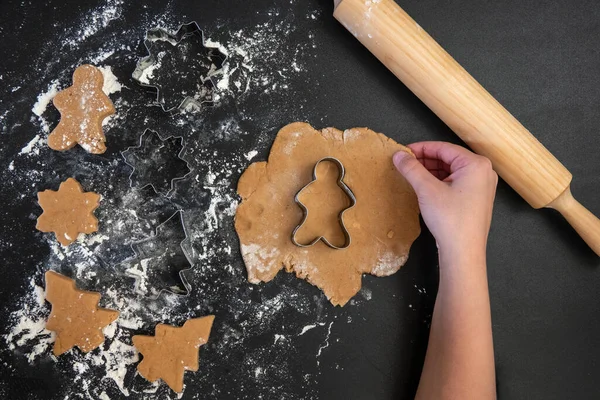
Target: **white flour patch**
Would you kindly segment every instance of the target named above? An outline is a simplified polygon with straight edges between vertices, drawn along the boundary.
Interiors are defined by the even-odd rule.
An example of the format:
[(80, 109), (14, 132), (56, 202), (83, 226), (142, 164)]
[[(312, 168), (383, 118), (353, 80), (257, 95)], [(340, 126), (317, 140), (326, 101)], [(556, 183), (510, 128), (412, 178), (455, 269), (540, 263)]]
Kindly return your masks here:
[(30, 281), (26, 296), (21, 300), (19, 309), (11, 314), (8, 322), (11, 328), (3, 337), (10, 350), (18, 348), (28, 348), (26, 358), (31, 364), (39, 356), (48, 352), (55, 339), (54, 333), (45, 329), (46, 323), (46, 319), (49, 314), (49, 309), (45, 303), (44, 298), (44, 289), (37, 285), (32, 277)]
[(217, 48), (223, 54), (227, 56), (229, 53), (228, 51), (220, 42), (214, 41), (210, 39), (206, 39), (203, 44), (207, 47), (212, 48)]
[(372, 299), (372, 291), (369, 289), (365, 287), (362, 287), (360, 291), (360, 293), (364, 299), (368, 301)]
[(47, 107), (50, 102), (55, 97), (59, 90), (59, 84), (58, 80), (53, 80), (50, 84), (47, 90), (43, 92), (38, 95), (36, 103), (33, 105), (32, 112), (40, 118), (45, 111)]
[(25, 155), (34, 154), (38, 155), (43, 142), (40, 135), (38, 134), (25, 146), (23, 147), (19, 153), (19, 155)]
[(272, 344), (276, 344), (280, 341), (284, 341), (286, 339), (285, 335), (275, 334), (274, 337), (274, 343)]
[(258, 284), (262, 281), (257, 277), (257, 273), (261, 274), (279, 266), (276, 258), (280, 251), (276, 248), (266, 249), (257, 244), (251, 243), (249, 244), (241, 244), (241, 250), (248, 273), (248, 280), (252, 283)]
[(355, 129), (347, 129), (343, 131), (343, 140), (344, 142), (356, 139), (360, 136), (360, 131)]
[(416, 288), (419, 293), (420, 294), (425, 295), (423, 294), (427, 294), (426, 288), (424, 287), (420, 288), (416, 285), (413, 286)]
[(162, 51), (164, 52), (160, 52), (156, 55), (156, 59), (154, 63), (143, 70), (141, 75), (138, 78), (139, 81), (144, 84), (149, 85), (151, 80), (154, 76), (155, 71), (161, 68), (162, 64), (162, 59), (166, 56), (166, 52)]
[(322, 323), (311, 324), (304, 326), (298, 335), (298, 336), (302, 336), (303, 335), (307, 332), (317, 327), (318, 326), (324, 326), (325, 324), (324, 322), (320, 322)]
[(253, 159), (258, 153), (258, 151), (254, 150), (252, 150), (245, 154), (244, 157), (249, 161)]
[(316, 355), (317, 361), (317, 367), (318, 365), (319, 367), (320, 363), (319, 357), (321, 356), (323, 350), (329, 347), (330, 343), (329, 341), (331, 333), (331, 329), (333, 324), (333, 321), (331, 321), (328, 327), (326, 336), (324, 340), (321, 345), (320, 345)]
[[(47, 134), (50, 133), (50, 124), (48, 120), (44, 116), (44, 115), (50, 102), (56, 95), (58, 93), (59, 87), (58, 81), (53, 81), (50, 85), (49, 90), (38, 95), (37, 101), (34, 105), (32, 109), (32, 113), (37, 116), (37, 120), (43, 133)], [(33, 122), (36, 121), (36, 117), (32, 117), (31, 121)]]
[(408, 255), (403, 256), (399, 257), (394, 254), (390, 252), (386, 252), (386, 253), (378, 258), (378, 262), (376, 266), (371, 270), (371, 274), (381, 277), (389, 276), (395, 273), (405, 264), (408, 259)]
[(118, 80), (113, 73), (111, 66), (99, 66), (98, 68), (100, 69), (103, 75), (104, 81), (102, 91), (107, 95), (120, 91), (122, 89), (122, 85), (118, 81)]

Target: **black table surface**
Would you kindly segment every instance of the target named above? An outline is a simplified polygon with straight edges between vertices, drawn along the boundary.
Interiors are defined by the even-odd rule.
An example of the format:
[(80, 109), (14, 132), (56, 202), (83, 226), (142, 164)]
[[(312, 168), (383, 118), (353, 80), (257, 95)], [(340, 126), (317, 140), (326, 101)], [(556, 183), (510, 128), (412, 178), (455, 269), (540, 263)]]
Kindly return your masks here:
[[(428, 139), (461, 143), (456, 136), (332, 17), (332, 2), (323, 0), (231, 0), (122, 2), (3, 0), (0, 5), (0, 123), (1, 241), (0, 318), (3, 334), (12, 327), (10, 317), (30, 288), (31, 279), (41, 286), (50, 255), (48, 236), (33, 229), (39, 212), (35, 194), (71, 176), (87, 179), (86, 185), (118, 200), (129, 187), (128, 170), (119, 152), (136, 144), (144, 128), (179, 130), (187, 147), (239, 160), (228, 189), (233, 193), (240, 173), (250, 162), (238, 155), (257, 149), (255, 160), (264, 160), (279, 128), (292, 121), (306, 121), (318, 128), (367, 126), (404, 144)], [(231, 265), (234, 277), (204, 276), (199, 266), (189, 280), (195, 291), (173, 308), (173, 319), (153, 322), (181, 323), (182, 309), (198, 308), (197, 316), (213, 313), (217, 316), (210, 343), (202, 348), (198, 373), (187, 372), (184, 398), (279, 399), (408, 399), (414, 397), (424, 357), (438, 278), (435, 242), (425, 228), (411, 250), (409, 262), (394, 276), (385, 278), (363, 277), (363, 290), (344, 308), (331, 306), (319, 290), (282, 271), (274, 281), (256, 286), (247, 283), (231, 215), (224, 215), (219, 234), (212, 236), (214, 246), (231, 245), (232, 253), (211, 259), (213, 265)], [(572, 193), (596, 215), (600, 215), (600, 177), (599, 134), (600, 8), (594, 0), (516, 1), (405, 1), (401, 6), (501, 102), (573, 173)], [(499, 399), (600, 399), (600, 290), (600, 260), (555, 211), (531, 209), (506, 183), (499, 183), (489, 244), (488, 266)], [(206, 112), (192, 135), (188, 125), (174, 127), (173, 118), (150, 104), (153, 97), (130, 78), (137, 60), (144, 55), (143, 32), (158, 23), (171, 30), (190, 20), (197, 21), (208, 37), (219, 38), (227, 48), (227, 33), (285, 20), (289, 29), (281, 34), (275, 68), (297, 59), (306, 68), (289, 79), (286, 89), (252, 94)], [(18, 155), (41, 128), (31, 109), (37, 98), (56, 77), (66, 86), (74, 65), (90, 60), (97, 49), (110, 42), (125, 45), (104, 61), (126, 88), (118, 96), (128, 96), (134, 110), (109, 131), (109, 150), (101, 156), (89, 155), (79, 149), (59, 154), (42, 147), (37, 155)], [(69, 364), (78, 356), (78, 350), (52, 361), (47, 353), (29, 363), (22, 351), (8, 350), (6, 340), (0, 340), (0, 394), (7, 399), (99, 398), (101, 391), (115, 399), (123, 396), (110, 380), (99, 380), (85, 392)], [(115, 5), (119, 12), (115, 20), (69, 48), (61, 45), (95, 9)], [(277, 296), (285, 306), (260, 329), (239, 328), (242, 320), (256, 317), (244, 312)], [(211, 138), (211, 127), (233, 117), (245, 134)], [(97, 271), (106, 278), (77, 283), (100, 291), (111, 278), (109, 261)], [(197, 202), (181, 200), (174, 208), (205, 211), (210, 194)], [(156, 395), (131, 392), (131, 398), (174, 397), (163, 384)], [(126, 384), (133, 389), (142, 381), (131, 364)], [(308, 301), (304, 313), (288, 305), (296, 295)], [(206, 164), (190, 162), (191, 171), (206, 174)], [(233, 331), (239, 335), (238, 341), (219, 346)], [(59, 119), (51, 105), (47, 107), (52, 127)], [(152, 333), (151, 320), (133, 333)], [(52, 265), (68, 274), (72, 267), (66, 262)], [(235, 300), (243, 299), (249, 306), (236, 311)], [(317, 326), (301, 336), (298, 332), (311, 323)], [(110, 215), (98, 210), (101, 225)]]

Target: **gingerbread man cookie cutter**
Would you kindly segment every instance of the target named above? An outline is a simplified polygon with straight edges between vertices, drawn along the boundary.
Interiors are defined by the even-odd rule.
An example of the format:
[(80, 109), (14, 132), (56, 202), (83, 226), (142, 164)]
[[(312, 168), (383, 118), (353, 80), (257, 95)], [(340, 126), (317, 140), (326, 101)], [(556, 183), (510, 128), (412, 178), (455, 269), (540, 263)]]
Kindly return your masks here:
[[(332, 157), (326, 157), (317, 161), (313, 169), (312, 180), (298, 191), (294, 198), (294, 200), (302, 210), (303, 216), (301, 221), (292, 232), (291, 239), (296, 246), (305, 248), (310, 247), (320, 241), (321, 241), (329, 247), (338, 250), (344, 249), (350, 246), (351, 242), (351, 236), (344, 223), (343, 218), (345, 212), (354, 207), (357, 201), (355, 196), (351, 189), (343, 182), (345, 175), (345, 169), (342, 163), (339, 159)], [(338, 215), (338, 220), (342, 229), (345, 239), (344, 245), (340, 246), (333, 245), (325, 236), (320, 236), (308, 243), (301, 243), (297, 241), (296, 236), (297, 233), (307, 221), (308, 215), (308, 208), (301, 202), (299, 198), (302, 192), (310, 186), (313, 182), (317, 180), (317, 171), (318, 167), (321, 162), (330, 162), (336, 165), (339, 171), (337, 182), (337, 184), (344, 192), (350, 200), (350, 205), (342, 210)]]
[[(142, 86), (154, 89), (156, 93), (156, 103), (166, 112), (181, 111), (190, 108), (200, 108), (202, 103), (213, 103), (212, 93), (217, 84), (215, 76), (222, 67), (227, 57), (220, 49), (206, 46), (204, 35), (197, 22), (193, 21), (179, 26), (178, 30), (174, 34), (160, 27), (147, 30), (144, 42), (148, 55), (139, 60), (131, 77)], [(207, 59), (202, 61), (210, 61), (210, 65), (203, 65), (199, 62), (188, 61), (187, 53), (198, 56), (192, 49), (194, 45), (202, 50)], [(181, 85), (181, 93), (172, 92), (173, 84), (185, 80), (185, 85)], [(183, 53), (182, 60), (183, 66), (173, 61), (177, 51)], [(188, 95), (187, 90), (195, 85), (197, 86), (194, 93)], [(171, 57), (166, 56), (167, 53), (172, 53)], [(193, 42), (194, 37), (198, 42)], [(204, 67), (202, 71), (197, 69)], [(165, 47), (161, 51), (161, 46)], [(162, 75), (157, 74), (162, 71)]]

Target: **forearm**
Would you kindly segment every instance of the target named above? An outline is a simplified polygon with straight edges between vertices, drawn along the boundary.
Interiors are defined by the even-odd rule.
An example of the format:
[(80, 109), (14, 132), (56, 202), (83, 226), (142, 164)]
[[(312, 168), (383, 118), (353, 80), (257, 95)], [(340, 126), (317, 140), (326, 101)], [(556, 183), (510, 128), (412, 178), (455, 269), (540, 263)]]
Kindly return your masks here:
[(420, 400), (439, 399), (483, 400), (495, 398), (495, 373), (489, 297), (488, 290), (485, 257), (485, 251), (464, 251), (453, 254), (440, 249), (440, 283), (433, 315), (428, 348), (424, 366), (416, 398)]

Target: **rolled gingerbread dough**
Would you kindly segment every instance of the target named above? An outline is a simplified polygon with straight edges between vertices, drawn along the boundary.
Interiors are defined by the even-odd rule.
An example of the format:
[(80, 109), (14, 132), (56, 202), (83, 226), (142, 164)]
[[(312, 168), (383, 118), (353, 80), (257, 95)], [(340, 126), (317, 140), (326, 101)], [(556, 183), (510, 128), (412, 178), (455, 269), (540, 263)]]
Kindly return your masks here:
[[(286, 126), (280, 130), (274, 142), (267, 162), (252, 163), (241, 177), (238, 184), (238, 193), (243, 199), (236, 212), (235, 225), (240, 241), (241, 251), (248, 273), (248, 280), (253, 284), (272, 280), (282, 267), (320, 288), (334, 305), (343, 305), (360, 290), (363, 272), (379, 276), (388, 276), (398, 271), (407, 260), (411, 245), (420, 233), (419, 210), (416, 196), (411, 186), (394, 168), (391, 158), (396, 151), (411, 151), (384, 135), (365, 128), (355, 128), (344, 131), (328, 127), (319, 132), (308, 124), (297, 122)], [(324, 157), (335, 157), (342, 162), (346, 170), (344, 180), (356, 197), (356, 206), (344, 212), (344, 222), (351, 237), (351, 245), (345, 249), (332, 249), (320, 241), (310, 247), (304, 248), (294, 245), (291, 240), (292, 232), (302, 219), (302, 210), (294, 201), (295, 194), (313, 179), (312, 174), (315, 164)], [(318, 214), (322, 208), (334, 209), (344, 204), (340, 197), (323, 195), (319, 198), (311, 195), (311, 199), (302, 200)], [(322, 236), (339, 230), (339, 226), (332, 227), (332, 218), (322, 218)], [(317, 234), (314, 220), (307, 232)]]

